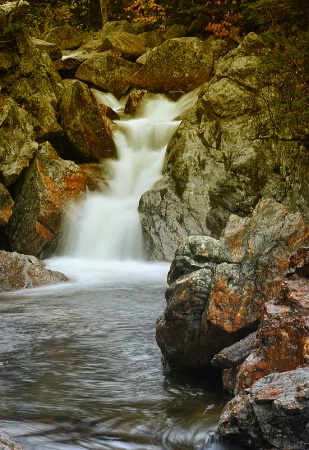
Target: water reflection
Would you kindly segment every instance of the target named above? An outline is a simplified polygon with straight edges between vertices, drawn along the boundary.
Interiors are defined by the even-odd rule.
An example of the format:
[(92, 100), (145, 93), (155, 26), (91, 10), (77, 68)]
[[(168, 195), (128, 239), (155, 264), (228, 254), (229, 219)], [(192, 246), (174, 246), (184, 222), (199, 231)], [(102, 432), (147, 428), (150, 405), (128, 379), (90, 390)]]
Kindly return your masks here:
[[(86, 274), (84, 269), (83, 283), (76, 281), (61, 286), (2, 295), (0, 299), (1, 326), (0, 335), (0, 428), (12, 435), (26, 450), (75, 449), (141, 450), (227, 448), (226, 444), (211, 441), (208, 433), (215, 430), (220, 412), (227, 399), (215, 379), (195, 378), (166, 373), (161, 363), (161, 354), (155, 343), (155, 320), (164, 307), (165, 278), (168, 266), (142, 263), (135, 265), (124, 263), (127, 267), (116, 275), (110, 276), (111, 269), (110, 264), (97, 270), (95, 277)], [(68, 260), (67, 273), (70, 265)]]

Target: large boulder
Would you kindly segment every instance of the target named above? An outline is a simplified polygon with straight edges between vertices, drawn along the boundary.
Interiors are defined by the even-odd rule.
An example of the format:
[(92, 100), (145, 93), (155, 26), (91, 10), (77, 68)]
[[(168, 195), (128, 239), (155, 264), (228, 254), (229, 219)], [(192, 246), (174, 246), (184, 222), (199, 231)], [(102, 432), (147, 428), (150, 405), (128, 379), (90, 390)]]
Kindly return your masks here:
[(203, 42), (197, 38), (193, 38), (188, 37), (168, 40), (161, 45), (150, 50), (147, 54), (146, 61), (143, 66), (136, 74), (132, 76), (131, 82), (137, 88), (146, 89), (152, 92), (165, 93), (170, 94), (174, 92), (185, 93), (195, 89), (203, 83), (210, 80), (214, 68), (215, 54), (220, 53), (220, 47), (223, 51), (224, 44), (219, 41), (208, 40)]
[(136, 61), (137, 58), (146, 52), (146, 41), (143, 37), (124, 32), (120, 33), (116, 32), (108, 34), (99, 48), (100, 51), (105, 52), (103, 51), (113, 50), (118, 51), (121, 55), (122, 58), (132, 61)]
[(61, 60), (62, 56), (62, 50), (55, 44), (41, 39), (33, 38), (31, 40), (35, 46), (40, 52), (48, 54), (52, 61)]
[(136, 34), (136, 32), (134, 26), (127, 21), (125, 20), (121, 20), (117, 21), (110, 21), (104, 24), (102, 29), (99, 34), (99, 39), (103, 41), (105, 37), (112, 33), (117, 33), (119, 34), (125, 32), (125, 33)]
[(1, 80), (2, 86), (18, 104), (32, 115), (32, 119), (36, 134), (36, 139), (41, 141), (53, 138), (60, 135), (62, 131), (57, 121), (59, 110), (60, 100), (63, 93), (64, 89), (60, 76), (55, 69), (49, 56), (45, 53), (41, 53), (35, 47), (34, 42), (23, 32), (19, 32), (16, 37), (16, 42), (20, 59), (15, 71), (13, 75), (8, 75)]
[[(33, 256), (20, 254), (13, 252), (0, 251), (0, 292), (4, 292), (9, 291), (36, 287), (68, 281), (66, 276), (59, 272), (47, 269), (44, 263)], [(1, 443), (1, 433), (0, 431), (0, 445)], [(14, 449), (20, 447), (13, 447)]]
[[(219, 238), (231, 213), (244, 217), (250, 215), (261, 197), (265, 196), (290, 206), (295, 211), (300, 210), (309, 221), (309, 152), (301, 141), (276, 137), (270, 132), (261, 137), (261, 126), (268, 118), (265, 106), (259, 100), (261, 92), (255, 92), (261, 55), (267, 51), (262, 41), (252, 32), (243, 40), (242, 44), (218, 60), (211, 81), (202, 86), (197, 104), (184, 116), (182, 122), (170, 141), (166, 153), (162, 177), (153, 188), (142, 196), (139, 208), (145, 240), (146, 251), (150, 259), (172, 260), (179, 242), (191, 235), (209, 235)], [(167, 41), (166, 45), (175, 41)], [(164, 67), (173, 65), (166, 63)]]
[(22, 22), (28, 12), (29, 6), (29, 2), (22, 0), (7, 2), (1, 2), (0, 9), (0, 32), (2, 36), (6, 30), (11, 23), (18, 22)]
[(70, 161), (61, 160), (48, 141), (47, 142), (41, 145), (29, 167), (25, 172), (23, 179), (17, 188), (18, 193), (12, 215), (9, 221), (8, 232), (11, 248), (20, 253), (34, 255), (40, 257), (45, 257), (53, 253), (59, 244), (60, 234), (63, 226), (64, 216), (70, 202), (78, 200), (86, 190), (86, 178), (76, 164)]
[(12, 99), (4, 96), (0, 100), (0, 179), (4, 186), (9, 187), (19, 178), (23, 170), (28, 167), (30, 162), (39, 145), (35, 141), (35, 133), (32, 122), (31, 116)]
[(73, 155), (72, 159), (84, 162), (96, 162), (108, 158), (114, 158), (116, 154), (115, 144), (107, 121), (100, 114), (96, 100), (89, 87), (76, 79), (66, 90), (63, 96), (60, 108), (60, 123), (65, 133), (68, 143), (70, 154)]
[(217, 433), (224, 438), (251, 449), (287, 449), (304, 450), (308, 449), (309, 435), (308, 419), (309, 413), (309, 366), (294, 370), (268, 375), (254, 383), (246, 395), (236, 397), (226, 405), (222, 413)]
[(61, 49), (65, 50), (76, 49), (82, 45), (82, 37), (79, 31), (67, 24), (66, 25), (55, 27), (43, 34), (42, 38), (46, 41), (52, 43), (56, 44)]
[(134, 73), (138, 71), (140, 67), (138, 64), (126, 60), (122, 58), (120, 52), (111, 51), (107, 51), (102, 53), (98, 53), (81, 64), (77, 70), (75, 75), (77, 79), (90, 83), (105, 91), (110, 92), (118, 98), (121, 98), (127, 91), (134, 86), (130, 80)]
[(286, 207), (270, 199), (263, 199), (259, 203), (250, 218), (230, 217), (224, 234), (220, 240), (209, 237), (192, 236), (179, 247), (168, 276), (169, 287), (166, 292), (167, 307), (158, 320), (156, 334), (157, 342), (167, 363), (173, 368), (182, 369), (203, 369), (211, 367), (211, 359), (221, 350), (256, 330), (263, 312), (263, 305), (268, 301), (279, 296), (283, 279), (289, 268), (289, 260), (292, 253), (309, 240), (309, 227), (300, 213), (294, 213)]

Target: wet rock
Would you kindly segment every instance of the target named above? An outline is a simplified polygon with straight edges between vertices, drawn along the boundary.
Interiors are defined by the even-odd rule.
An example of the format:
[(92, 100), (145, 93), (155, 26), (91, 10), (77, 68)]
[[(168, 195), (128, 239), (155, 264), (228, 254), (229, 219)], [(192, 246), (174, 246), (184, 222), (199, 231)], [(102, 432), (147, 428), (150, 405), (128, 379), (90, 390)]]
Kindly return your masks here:
[(222, 413), (217, 433), (222, 436), (236, 443), (253, 449), (262, 448), (266, 450), (287, 448), (291, 449), (304, 450), (308, 448), (309, 436), (308, 420), (309, 408), (309, 367), (304, 367), (295, 370), (266, 376), (255, 383), (246, 395), (236, 397), (226, 405)]
[(23, 450), (21, 446), (14, 441), (5, 433), (1, 431), (0, 432), (0, 440), (1, 450)]
[(259, 202), (250, 219), (231, 216), (220, 242), (213, 238), (192, 236), (182, 244), (171, 267), (168, 279), (170, 286), (166, 292), (167, 306), (163, 315), (158, 319), (156, 336), (158, 344), (166, 361), (172, 368), (185, 369), (210, 368), (212, 358), (224, 348), (230, 346), (256, 329), (263, 313), (263, 304), (280, 295), (282, 281), (289, 268), (290, 255), (309, 238), (308, 226), (300, 213), (294, 213), (284, 206), (270, 199), (264, 199)]
[(75, 75), (77, 79), (93, 84), (104, 91), (111, 92), (115, 97), (120, 98), (131, 88), (133, 87), (133, 83), (130, 80), (132, 75), (141, 67), (137, 64), (121, 58), (120, 52), (108, 51), (103, 53), (99, 53), (90, 58), (79, 67)]
[[(19, 254), (15, 252), (7, 252), (0, 249), (0, 292), (4, 292), (9, 291), (36, 287), (68, 281), (66, 276), (60, 272), (48, 270), (44, 263), (33, 256), (29, 255)], [(18, 445), (5, 436), (0, 431), (0, 449), (5, 448), (1, 446), (2, 443), (8, 446), (7, 449), (21, 449)]]
[(124, 32), (132, 34), (136, 34), (136, 30), (135, 30), (134, 26), (127, 21), (123, 20), (119, 20), (121, 21), (112, 21), (108, 22), (103, 26), (102, 30), (99, 35), (100, 40), (102, 40), (111, 33), (122, 33)]
[(78, 68), (84, 61), (77, 57), (72, 56), (71, 58), (70, 56), (63, 59), (59, 59), (53, 62), (54, 66), (57, 71), (63, 78), (67, 78), (71, 77), (74, 78), (75, 74), (75, 73)]
[(67, 88), (63, 96), (60, 108), (60, 123), (67, 139), (68, 143), (68, 151), (73, 160), (78, 160), (82, 162), (98, 162), (107, 158), (114, 158), (116, 154), (115, 144), (107, 121), (102, 118), (95, 98), (89, 87), (80, 81), (76, 80)]
[(185, 93), (191, 91), (210, 79), (214, 66), (214, 53), (211, 44), (206, 41), (202, 41), (197, 38), (188, 38), (170, 39), (161, 45), (152, 49), (147, 55), (147, 60), (143, 66), (131, 79), (132, 85), (140, 89), (146, 89), (153, 92), (166, 93), (176, 92), (181, 93)]
[(70, 202), (79, 200), (86, 190), (86, 178), (75, 163), (61, 159), (50, 144), (47, 142), (41, 145), (29, 167), (25, 172), (23, 179), (18, 186), (18, 193), (13, 211), (8, 227), (8, 232), (11, 248), (20, 253), (44, 257), (51, 255), (60, 244), (64, 218)]
[(124, 32), (120, 33), (116, 32), (114, 33), (110, 33), (107, 35), (99, 49), (102, 52), (110, 50), (114, 50), (119, 52), (122, 58), (131, 61), (136, 61), (137, 58), (146, 52), (146, 41), (143, 37), (129, 33)]
[(142, 102), (150, 96), (149, 92), (145, 90), (134, 90), (129, 94), (125, 107), (124, 111), (126, 115), (127, 114), (134, 115), (140, 106)]
[(91, 191), (97, 191), (102, 192), (106, 191), (108, 187), (108, 183), (112, 178), (112, 173), (111, 169), (108, 164), (105, 165), (101, 163), (99, 164), (82, 164), (79, 166), (82, 172), (86, 178), (87, 188)]
[(35, 142), (35, 133), (33, 128), (31, 116), (13, 100), (3, 95), (0, 100), (0, 181), (7, 187), (11, 186), (20, 176), (23, 170), (28, 167), (30, 162), (39, 145)]
[(50, 30), (43, 34), (42, 38), (47, 41), (55, 44), (62, 49), (76, 49), (82, 45), (82, 37), (78, 30), (71, 26), (69, 24), (53, 28)]

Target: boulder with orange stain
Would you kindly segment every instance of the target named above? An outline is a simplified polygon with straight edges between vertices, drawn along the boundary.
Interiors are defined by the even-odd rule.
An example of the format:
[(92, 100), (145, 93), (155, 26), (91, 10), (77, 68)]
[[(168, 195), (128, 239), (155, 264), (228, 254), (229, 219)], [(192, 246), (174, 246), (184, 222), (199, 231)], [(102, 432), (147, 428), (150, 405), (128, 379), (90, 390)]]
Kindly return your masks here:
[(222, 238), (218, 240), (206, 236), (202, 237), (192, 236), (180, 247), (172, 264), (168, 279), (170, 286), (166, 292), (167, 306), (163, 315), (159, 318), (157, 326), (157, 341), (165, 359), (171, 367), (181, 369), (209, 368), (211, 360), (216, 353), (257, 329), (265, 303), (279, 294), (284, 277), (289, 270), (289, 261), (291, 254), (308, 240), (309, 236), (308, 226), (300, 213), (294, 213), (285, 206), (270, 199), (261, 199), (250, 218), (231, 217)]
[(39, 149), (29, 168), (25, 173), (23, 181), (17, 189), (18, 193), (12, 216), (9, 222), (9, 238), (12, 250), (22, 253), (43, 257), (50, 255), (60, 243), (65, 214), (68, 209), (70, 202), (78, 200), (84, 194), (86, 187), (86, 177), (77, 165), (70, 161), (62, 160), (50, 144), (46, 141)]

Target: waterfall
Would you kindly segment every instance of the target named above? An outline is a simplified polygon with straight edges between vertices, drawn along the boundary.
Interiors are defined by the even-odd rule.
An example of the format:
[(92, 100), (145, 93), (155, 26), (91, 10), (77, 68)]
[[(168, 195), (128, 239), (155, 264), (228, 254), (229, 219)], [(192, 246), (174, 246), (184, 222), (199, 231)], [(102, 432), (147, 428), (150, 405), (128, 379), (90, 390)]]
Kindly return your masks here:
[(117, 150), (117, 160), (111, 160), (107, 162), (113, 178), (109, 181), (107, 192), (89, 192), (82, 202), (73, 206), (70, 216), (74, 218), (69, 227), (70, 244), (69, 255), (76, 258), (100, 260), (115, 260), (120, 261), (129, 259), (138, 260), (143, 260), (143, 241), (141, 225), (138, 210), (139, 201), (143, 193), (150, 189), (160, 177), (166, 148), (169, 141), (180, 122), (175, 119), (191, 107), (196, 99), (196, 91), (185, 95), (175, 102), (162, 95), (153, 95), (142, 102), (140, 107), (133, 117), (123, 114), (124, 101), (119, 101), (110, 94), (105, 94), (97, 90), (93, 90), (95, 97), (99, 103), (103, 103), (117, 111), (122, 120), (115, 121), (113, 132)]

